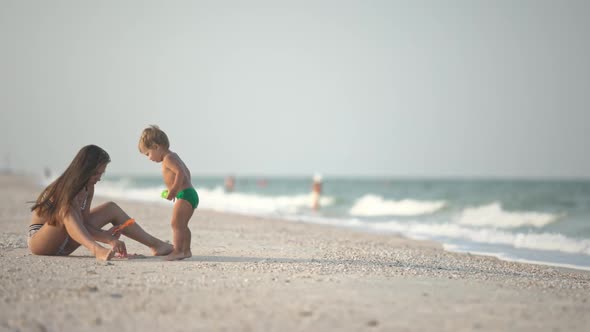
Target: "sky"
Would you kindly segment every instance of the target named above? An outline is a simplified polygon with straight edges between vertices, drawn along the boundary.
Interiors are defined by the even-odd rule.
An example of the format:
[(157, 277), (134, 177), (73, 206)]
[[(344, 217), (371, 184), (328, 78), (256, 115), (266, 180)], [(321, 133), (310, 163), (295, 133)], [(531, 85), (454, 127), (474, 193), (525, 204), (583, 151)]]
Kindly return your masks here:
[(317, 171), (329, 176), (458, 177), (527, 177), (590, 178), (590, 154), (587, 149), (590, 124), (590, 2), (582, 1), (194, 1), (0, 1), (0, 166), (38, 174), (46, 167), (61, 173), (83, 145), (98, 144), (111, 154), (110, 174), (159, 174), (160, 167), (138, 152), (137, 145), (142, 128), (157, 123), (169, 136), (172, 150), (180, 155), (194, 175), (310, 175)]

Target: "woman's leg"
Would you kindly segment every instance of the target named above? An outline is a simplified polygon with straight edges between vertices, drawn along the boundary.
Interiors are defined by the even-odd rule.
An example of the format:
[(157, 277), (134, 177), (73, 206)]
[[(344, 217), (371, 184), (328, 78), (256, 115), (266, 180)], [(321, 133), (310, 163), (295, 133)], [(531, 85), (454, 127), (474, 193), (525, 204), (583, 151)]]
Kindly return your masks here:
[[(87, 223), (88, 223), (98, 229), (100, 229), (110, 222), (115, 226), (122, 224), (130, 218), (128, 214), (123, 211), (115, 202), (108, 202), (91, 209)], [(145, 231), (136, 222), (134, 224), (122, 230), (122, 234), (151, 248), (154, 255), (166, 255), (172, 251), (172, 247), (173, 246), (154, 237)]]
[(31, 253), (35, 255), (56, 255), (61, 247), (68, 237), (68, 234), (64, 225), (59, 225), (53, 226), (45, 223), (29, 240), (28, 243)]
[[(114, 256), (114, 252), (113, 251), (103, 247), (94, 240), (84, 225), (82, 218), (78, 211), (72, 211), (62, 220), (68, 235), (78, 244), (81, 244), (94, 254), (98, 260), (108, 260)], [(64, 251), (64, 254), (68, 254), (71, 252)]]
[[(81, 216), (74, 211), (62, 221), (62, 224), (54, 226), (47, 224), (43, 226), (30, 238), (28, 242), (31, 253), (38, 255), (68, 255), (83, 243), (98, 259), (108, 260), (112, 255), (109, 250), (95, 243), (82, 222)], [(63, 247), (64, 243), (67, 246)]]

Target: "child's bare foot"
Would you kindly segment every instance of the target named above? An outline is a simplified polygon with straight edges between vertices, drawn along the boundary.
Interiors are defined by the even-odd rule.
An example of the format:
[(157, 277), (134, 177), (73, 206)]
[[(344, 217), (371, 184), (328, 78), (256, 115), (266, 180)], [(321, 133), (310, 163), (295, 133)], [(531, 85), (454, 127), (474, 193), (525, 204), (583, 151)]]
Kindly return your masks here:
[(185, 258), (189, 258), (192, 257), (192, 253), (190, 249), (187, 251), (185, 251)]
[(161, 241), (157, 246), (153, 247), (151, 247), (152, 252), (154, 256), (164, 256), (169, 254), (173, 251), (174, 247), (171, 244), (164, 242)]
[(99, 248), (97, 248), (95, 252), (95, 257), (99, 260), (103, 261), (107, 261), (114, 257), (115, 253), (113, 250), (109, 250), (105, 248), (101, 247)]
[(189, 257), (191, 256), (187, 256), (184, 252), (178, 252), (174, 251), (168, 255), (163, 257), (164, 259), (169, 261), (176, 260), (181, 260)]

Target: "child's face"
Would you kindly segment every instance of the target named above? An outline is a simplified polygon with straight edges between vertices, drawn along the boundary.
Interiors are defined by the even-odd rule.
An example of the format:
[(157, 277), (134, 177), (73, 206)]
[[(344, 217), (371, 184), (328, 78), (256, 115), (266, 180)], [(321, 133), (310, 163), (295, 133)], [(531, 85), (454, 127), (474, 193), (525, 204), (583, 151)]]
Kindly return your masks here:
[(142, 152), (148, 157), (148, 159), (152, 161), (157, 163), (162, 162), (163, 158), (163, 150), (160, 146), (156, 145), (152, 148), (148, 149), (144, 148)]

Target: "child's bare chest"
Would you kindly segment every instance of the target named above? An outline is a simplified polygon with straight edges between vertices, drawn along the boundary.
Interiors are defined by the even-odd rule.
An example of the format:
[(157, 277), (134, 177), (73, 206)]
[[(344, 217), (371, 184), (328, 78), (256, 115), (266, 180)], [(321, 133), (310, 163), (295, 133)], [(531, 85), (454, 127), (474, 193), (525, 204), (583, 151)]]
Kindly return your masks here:
[(175, 173), (171, 170), (168, 168), (163, 166), (162, 169), (162, 173), (163, 179), (166, 185), (169, 186), (173, 184), (174, 183)]

